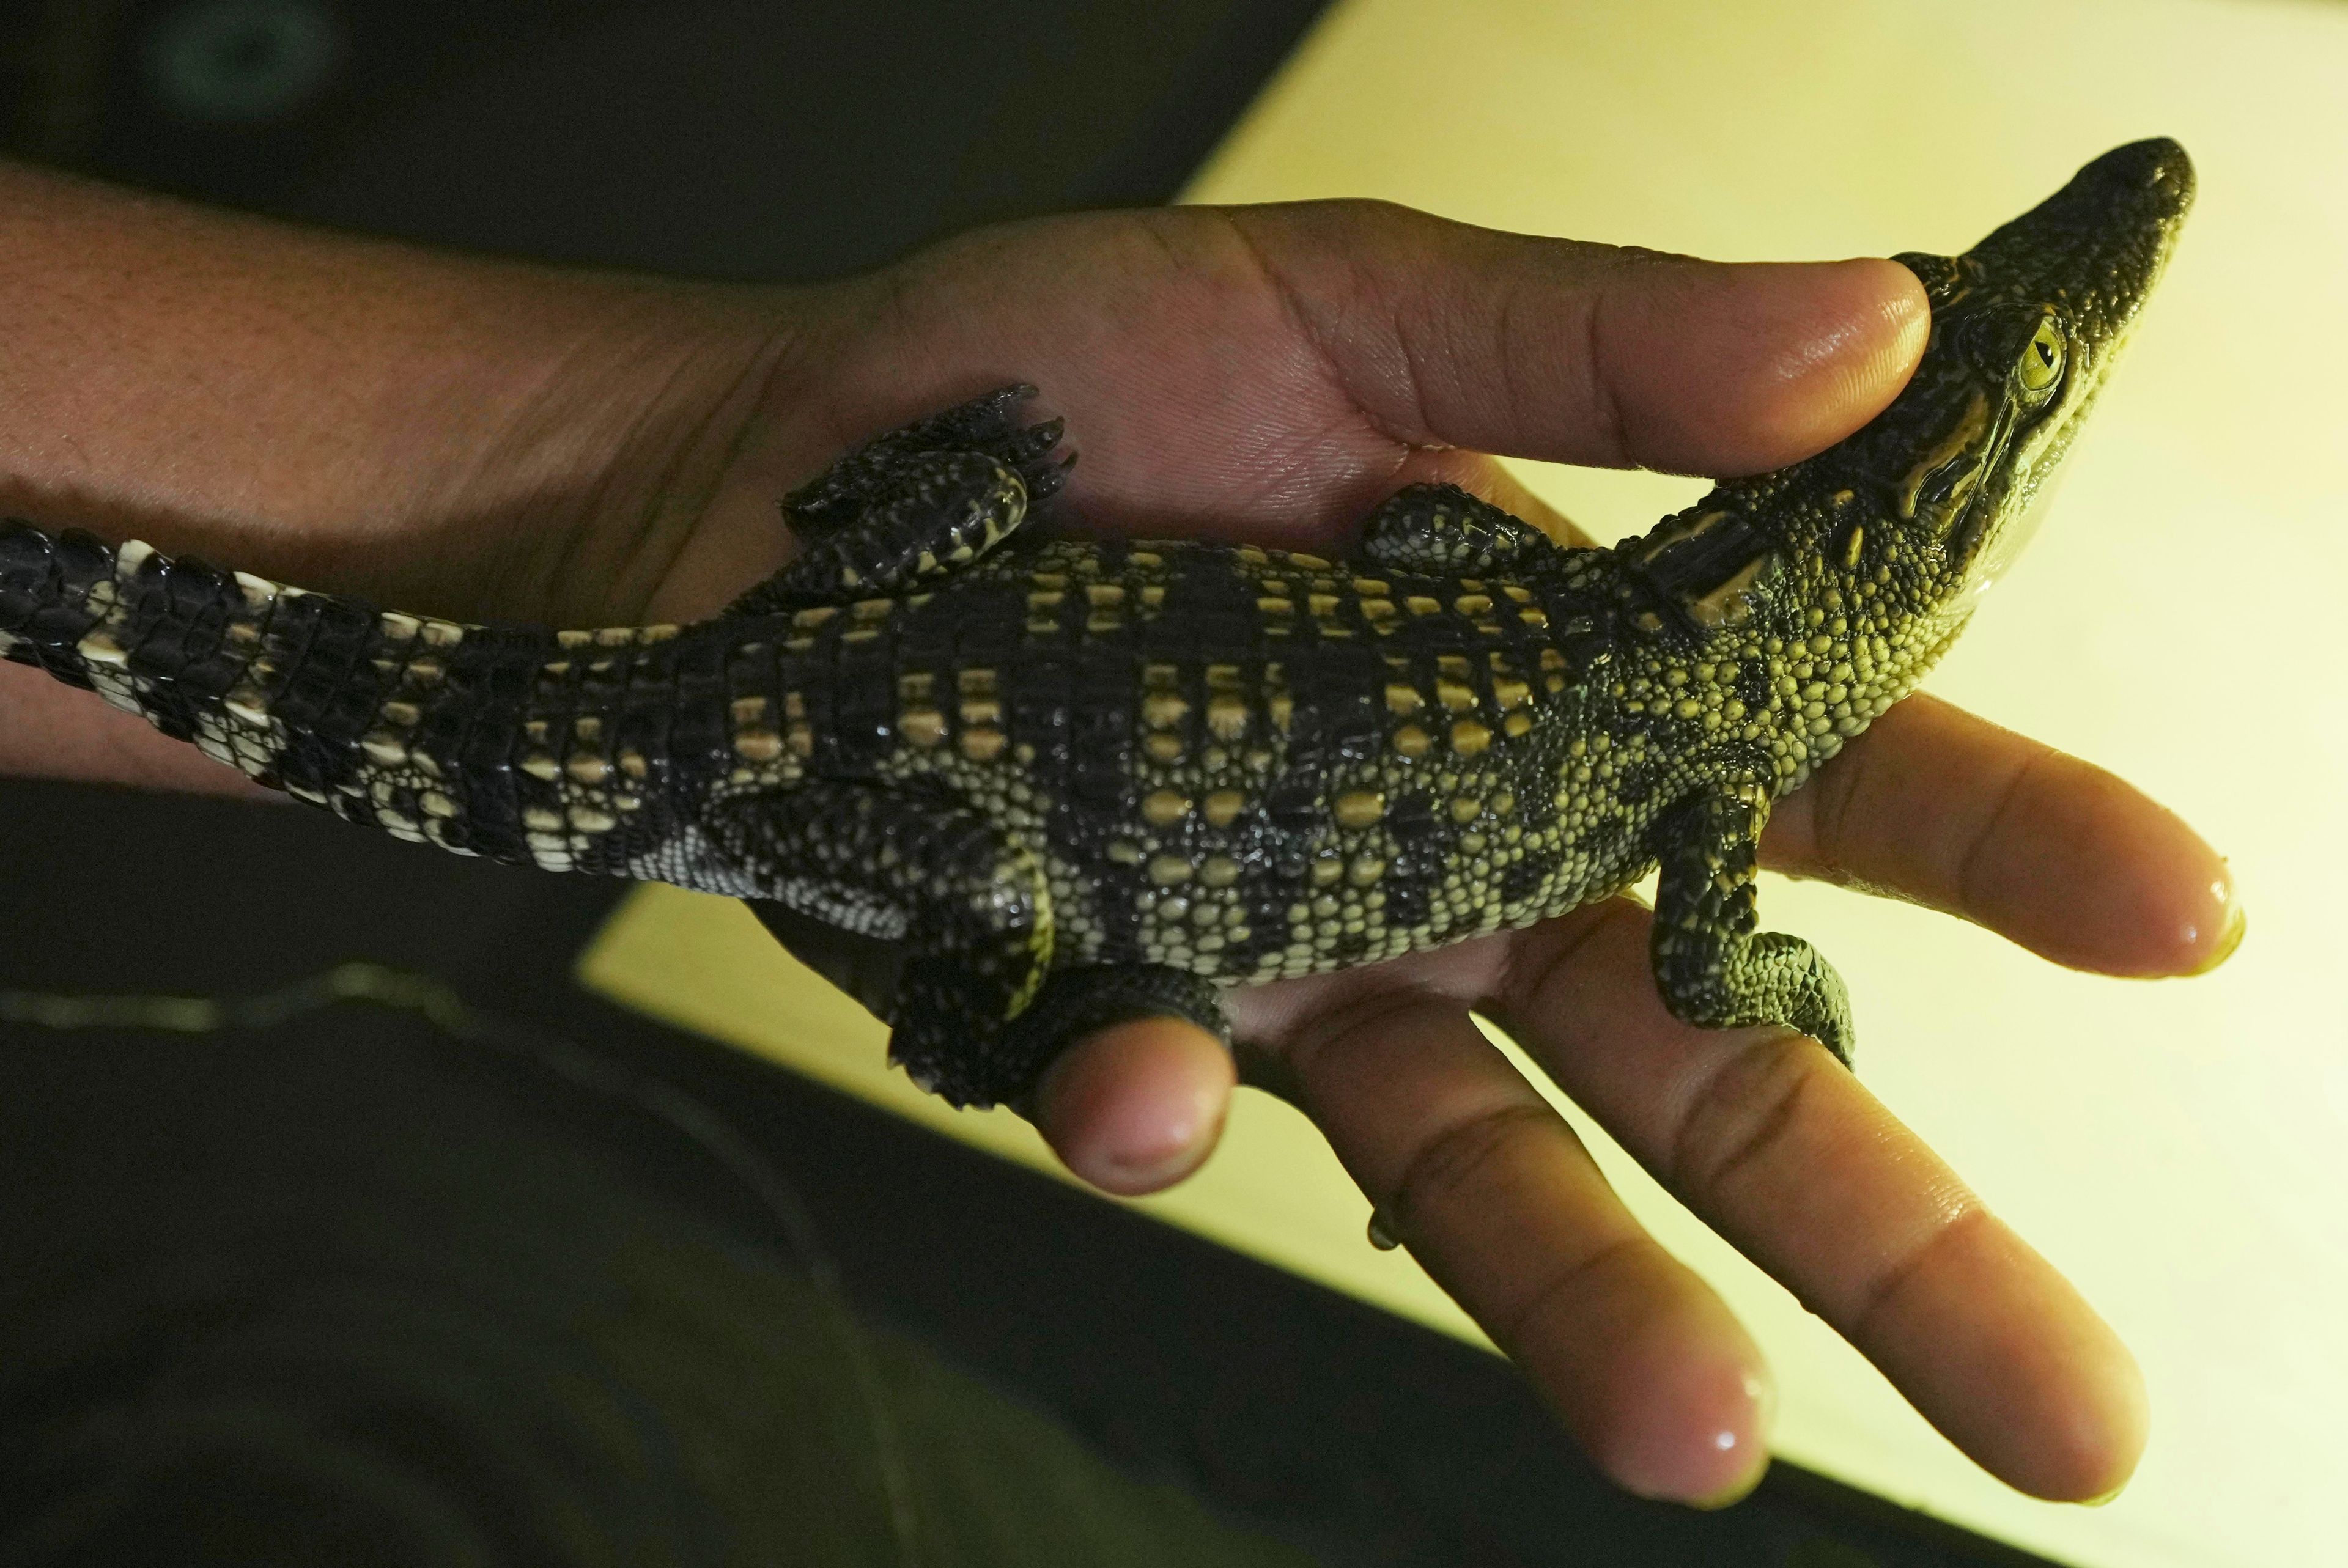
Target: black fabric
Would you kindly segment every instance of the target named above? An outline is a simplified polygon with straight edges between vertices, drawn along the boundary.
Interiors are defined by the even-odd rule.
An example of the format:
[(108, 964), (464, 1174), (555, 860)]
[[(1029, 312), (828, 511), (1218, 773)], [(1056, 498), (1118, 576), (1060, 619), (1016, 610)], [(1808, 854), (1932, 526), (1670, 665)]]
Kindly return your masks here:
[[(19, 1196), (0, 1215), (0, 1561), (22, 1568), (306, 1564), (806, 1564), (810, 1568), (1069, 1563), (1300, 1568), (1309, 1558), (1262, 1531), (1226, 1522), (1186, 1491), (1119, 1472), (1051, 1418), (945, 1362), (920, 1342), (860, 1322), (839, 1288), (825, 1243), (784, 1178), (711, 1108), (600, 1054), (528, 1031), (438, 1029), (424, 1018), (351, 1003), (183, 1040), (130, 1030), (13, 1029), (0, 1034), (0, 1182)], [(93, 1101), (93, 1076), (137, 1087)]]

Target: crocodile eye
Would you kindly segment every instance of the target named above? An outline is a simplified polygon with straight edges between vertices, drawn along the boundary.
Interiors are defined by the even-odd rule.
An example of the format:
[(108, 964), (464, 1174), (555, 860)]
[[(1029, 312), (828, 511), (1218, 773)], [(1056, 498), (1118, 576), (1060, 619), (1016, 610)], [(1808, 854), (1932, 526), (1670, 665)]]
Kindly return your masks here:
[(2032, 394), (2043, 394), (2054, 385), (2063, 374), (2065, 352), (2064, 334), (2056, 322), (2051, 317), (2042, 322), (2024, 353), (2017, 368), (2018, 378), (2024, 390)]

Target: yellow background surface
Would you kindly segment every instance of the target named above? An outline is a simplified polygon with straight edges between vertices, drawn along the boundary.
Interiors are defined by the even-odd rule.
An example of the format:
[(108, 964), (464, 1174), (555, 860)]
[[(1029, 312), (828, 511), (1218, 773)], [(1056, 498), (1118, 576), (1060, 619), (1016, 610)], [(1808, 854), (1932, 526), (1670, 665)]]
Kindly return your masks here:
[[(2348, 1563), (2338, 1503), (2348, 1471), (2348, 1031), (2340, 1007), (2348, 833), (2348, 713), (2339, 648), (2348, 599), (2348, 6), (2236, 0), (1702, 3), (1697, 0), (1356, 0), (1337, 6), (1229, 140), (1191, 193), (1215, 202), (1375, 195), (1497, 227), (1755, 260), (1962, 249), (2116, 142), (2168, 133), (2195, 154), (2203, 192), (2177, 262), (2074, 459), (2054, 517), (1931, 684), (1936, 692), (2120, 772), (2182, 811), (2230, 856), (2250, 911), (2250, 938), (2225, 971), (2194, 983), (2131, 983), (2069, 975), (1941, 916), (1775, 880), (1763, 892), (1766, 923), (1811, 937), (1849, 979), (1864, 1027), (1863, 1078), (2085, 1289), (2145, 1361), (2156, 1434), (2135, 1485), (2096, 1512), (2026, 1501), (1972, 1468), (1824, 1327), (1683, 1212), (1575, 1112), (1633, 1208), (1725, 1293), (1769, 1352), (1782, 1386), (1776, 1452), (1992, 1534), (2097, 1568)], [(759, 1052), (1007, 1157), (1051, 1168), (1034, 1133), (1006, 1114), (956, 1115), (883, 1071), (880, 1028), (790, 963), (736, 905), (653, 887), (635, 895), (582, 963), (589, 982), (654, 1013)], [(1243, 1094), (1219, 1156), (1200, 1177), (1140, 1209), (1454, 1333), (1474, 1332), (1408, 1259), (1365, 1245), (1365, 1205), (1301, 1117)], [(1528, 468), (1535, 487), (1603, 538), (1645, 526), (1701, 487), (1661, 477)]]

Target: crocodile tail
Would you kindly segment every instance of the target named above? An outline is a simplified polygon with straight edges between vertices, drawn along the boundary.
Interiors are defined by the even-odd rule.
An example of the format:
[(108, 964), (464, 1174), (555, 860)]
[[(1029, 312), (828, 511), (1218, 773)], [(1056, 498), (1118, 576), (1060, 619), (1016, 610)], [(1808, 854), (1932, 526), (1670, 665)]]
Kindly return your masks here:
[(0, 654), (88, 690), (260, 782), (367, 824), (392, 828), (367, 799), (366, 761), (396, 743), (380, 737), (423, 653), (460, 640), (469, 628), (378, 610), (363, 601), (301, 590), (187, 558), (172, 559), (136, 540), (115, 548), (78, 529), (54, 535), (16, 518), (0, 524)]

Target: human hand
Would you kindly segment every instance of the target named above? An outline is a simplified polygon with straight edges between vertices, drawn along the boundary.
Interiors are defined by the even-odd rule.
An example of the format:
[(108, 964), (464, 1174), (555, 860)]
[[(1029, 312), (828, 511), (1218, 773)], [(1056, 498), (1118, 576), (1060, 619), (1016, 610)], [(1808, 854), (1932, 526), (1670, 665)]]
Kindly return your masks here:
[[(1724, 1501), (1758, 1480), (1767, 1372), (1754, 1344), (1712, 1291), (1638, 1228), (1568, 1127), (1469, 1021), (1471, 1009), (1498, 1024), (1667, 1186), (1847, 1336), (1962, 1449), (2013, 1485), (2049, 1498), (2095, 1498), (2126, 1480), (2144, 1442), (2144, 1392), (2128, 1353), (2069, 1286), (1816, 1043), (1776, 1031), (1699, 1031), (1667, 1017), (1651, 979), (1645, 909), (1622, 898), (1522, 932), (1234, 995), (1241, 1062), (1315, 1120), (1396, 1235), (1528, 1373), (1603, 1470), (1645, 1494)], [(967, 238), (871, 282), (827, 374), (832, 447), (1001, 380), (1043, 385), (1083, 452), (1069, 497), (1085, 528), (1141, 535), (1219, 537), (1339, 553), (1371, 505), (1405, 483), (1448, 478), (1572, 538), (1481, 452), (1729, 475), (1776, 467), (1838, 439), (1893, 397), (1921, 349), (1927, 316), (1913, 279), (1890, 263), (1737, 269), (1467, 231), (1394, 210), (1346, 205), (1076, 220)], [(1765, 845), (1768, 865), (1945, 908), (2073, 967), (2137, 976), (2191, 972), (2217, 961), (2238, 932), (2223, 864), (2173, 816), (2108, 775), (1924, 696), (1901, 704), (1777, 810)], [(1180, 1179), (1211, 1148), (1232, 1083), (1226, 1053), (1189, 1026), (1160, 1020), (1102, 1032), (1055, 1065), (1034, 1113), (1075, 1171), (1111, 1192), (1145, 1193)]]
[[(32, 189), (0, 191), (0, 323), (17, 350), (0, 372), (0, 467), (10, 508), (421, 611), (597, 625), (709, 614), (785, 557), (774, 499), (857, 439), (1006, 380), (1038, 383), (1083, 449), (1070, 508), (1088, 528), (1337, 549), (1371, 505), (1405, 483), (1449, 478), (1561, 530), (1481, 452), (1727, 475), (1775, 467), (1831, 443), (1890, 401), (1922, 345), (1921, 294), (1890, 262), (1737, 269), (1483, 232), (1365, 204), (1071, 218), (969, 235), (873, 277), (804, 292), (709, 289), (458, 260), (279, 229), (0, 169)], [(2124, 1481), (2143, 1441), (2143, 1394), (2127, 1353), (2075, 1293), (1813, 1043), (1762, 1032), (1688, 1030), (1663, 1014), (1645, 961), (1644, 912), (1618, 900), (1527, 931), (1235, 997), (1242, 1060), (1307, 1110), (1418, 1256), (1509, 1351), (1605, 1471), (1646, 1494), (1717, 1501), (1757, 1478), (1766, 1368), (1722, 1303), (1635, 1227), (1570, 1132), (1468, 1022), (1471, 1007), (1494, 1019), (1670, 1187), (1849, 1337), (1940, 1426), (1995, 1474), (2043, 1496), (2093, 1497)], [(2110, 777), (1920, 696), (1901, 704), (1778, 809), (1764, 846), (1773, 866), (1881, 889), (1962, 914), (2061, 962), (2118, 974), (2188, 973), (2217, 960), (2235, 933), (2223, 866), (2174, 818)], [(1113, 1029), (1070, 1050), (1045, 1082), (1034, 1113), (1074, 1171), (1116, 1193), (1168, 1185), (1206, 1156), (1231, 1088), (1231, 1057), (1198, 1030), (1162, 1020)], [(33, 672), (0, 666), (0, 766), (195, 786), (238, 776)]]

